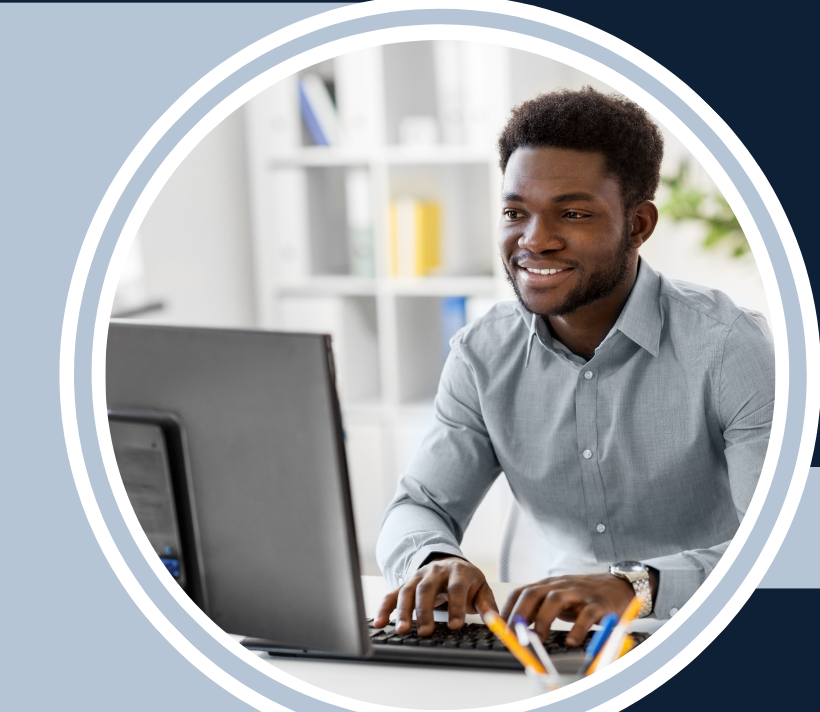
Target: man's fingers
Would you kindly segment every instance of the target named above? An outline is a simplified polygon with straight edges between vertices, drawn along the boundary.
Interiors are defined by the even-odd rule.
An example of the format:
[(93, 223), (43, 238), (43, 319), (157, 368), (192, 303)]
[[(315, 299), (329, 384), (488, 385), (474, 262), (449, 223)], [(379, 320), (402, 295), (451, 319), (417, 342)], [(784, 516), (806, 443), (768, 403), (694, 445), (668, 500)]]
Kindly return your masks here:
[(450, 630), (459, 628), (463, 625), (467, 607), (469, 602), (468, 597), (470, 589), (469, 581), (461, 574), (457, 572), (452, 572), (447, 586), (448, 604), (448, 617)]
[(436, 604), (437, 597), (443, 587), (443, 582), (439, 577), (427, 576), (417, 585), (415, 593), (415, 603), (418, 631), (420, 635), (425, 636), (433, 633), (434, 627), (434, 623), (433, 610)]
[(576, 607), (583, 602), (583, 596), (579, 591), (571, 589), (552, 589), (547, 592), (534, 618), (534, 630), (542, 641), (546, 640), (550, 632), (553, 621), (565, 610)]
[(494, 595), (489, 585), (485, 581), (479, 589), (475, 596), (474, 601), (475, 608), (482, 617), (486, 612), (490, 610), (498, 612), (498, 607), (494, 597)]
[(521, 594), (526, 588), (517, 588), (509, 595), (502, 610), (500, 615), (505, 621), (509, 621), (512, 613), (516, 605)]
[(409, 631), (412, 625), (412, 617), (415, 606), (415, 592), (418, 580), (414, 578), (404, 584), (399, 590), (398, 597), (396, 630), (400, 633), (404, 633)]
[(390, 612), (395, 609), (397, 618), (396, 629), (400, 634), (411, 631), (414, 609), (416, 614), (418, 633), (423, 636), (431, 634), (435, 628), (433, 609), (442, 600), (448, 600), (449, 621), (451, 630), (463, 626), (467, 611), (497, 610), (495, 600), (482, 574), (478, 569), (461, 558), (449, 557), (426, 564), (399, 589), (388, 594), (382, 603), (374, 623), (374, 627), (384, 627), (389, 619)]
[(398, 594), (400, 589), (396, 589), (385, 596), (379, 608), (373, 624), (375, 628), (382, 628), (386, 626), (389, 621), (390, 614), (395, 610), (398, 598)]
[(566, 641), (569, 646), (577, 646), (581, 645), (590, 629), (592, 625), (599, 622), (604, 614), (604, 610), (597, 604), (585, 605), (578, 614), (573, 627), (567, 635)]
[(525, 587), (516, 592), (518, 595), (514, 605), (508, 613), (506, 619), (509, 623), (515, 616), (520, 616), (528, 622), (534, 622), (537, 612), (545, 597), (551, 589), (547, 586), (536, 586)]
[(508, 621), (518, 616), (534, 624), (534, 630), (542, 641), (548, 636), (555, 618), (559, 617), (565, 620), (573, 620), (575, 624), (568, 636), (568, 643), (574, 646), (581, 645), (590, 627), (609, 611), (620, 612), (627, 606), (631, 593), (628, 582), (608, 574), (592, 574), (572, 576), (552, 577), (531, 585), (515, 590), (506, 603), (502, 615)]

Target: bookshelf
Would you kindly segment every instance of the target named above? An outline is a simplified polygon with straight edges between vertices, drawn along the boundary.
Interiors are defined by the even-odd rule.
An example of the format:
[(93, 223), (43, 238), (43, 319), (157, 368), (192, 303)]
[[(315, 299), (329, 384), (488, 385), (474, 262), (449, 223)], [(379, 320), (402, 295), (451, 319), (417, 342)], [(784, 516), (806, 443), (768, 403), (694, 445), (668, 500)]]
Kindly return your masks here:
[[(481, 315), (497, 301), (514, 298), (498, 259), (495, 236), (501, 180), (494, 140), (515, 103), (558, 86), (581, 85), (590, 79), (558, 63), (511, 49), (469, 42), (428, 41), (396, 44), (355, 52), (315, 65), (272, 86), (244, 107), (254, 245), (257, 319), (261, 328), (327, 332), (333, 336), (360, 548), (365, 573), (377, 573), (374, 551), (380, 520), (398, 480), (432, 420), (434, 395), (447, 350), (446, 338), (459, 324)], [(401, 230), (391, 219), (391, 206), (410, 199), (438, 207), (438, 266), (425, 275), (397, 276), (395, 267)], [(465, 552), (492, 575), (509, 494), (503, 481), (492, 490), (465, 536)], [(306, 95), (316, 96), (318, 76), (328, 94), (305, 108)], [(328, 96), (336, 109), (332, 126), (326, 126)]]

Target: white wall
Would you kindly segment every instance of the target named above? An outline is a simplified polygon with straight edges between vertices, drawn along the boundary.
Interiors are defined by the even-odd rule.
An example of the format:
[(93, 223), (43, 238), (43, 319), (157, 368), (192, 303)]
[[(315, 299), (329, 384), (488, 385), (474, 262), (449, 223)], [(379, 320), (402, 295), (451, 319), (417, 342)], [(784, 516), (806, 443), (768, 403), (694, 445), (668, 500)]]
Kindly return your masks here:
[[(226, 119), (199, 144), (177, 169), (156, 199), (139, 231), (139, 249), (142, 254), (144, 293), (148, 299), (158, 299), (165, 303), (165, 309), (145, 315), (150, 321), (189, 325), (246, 327), (255, 325), (253, 269), (242, 109)], [(138, 259), (135, 251), (130, 264)]]

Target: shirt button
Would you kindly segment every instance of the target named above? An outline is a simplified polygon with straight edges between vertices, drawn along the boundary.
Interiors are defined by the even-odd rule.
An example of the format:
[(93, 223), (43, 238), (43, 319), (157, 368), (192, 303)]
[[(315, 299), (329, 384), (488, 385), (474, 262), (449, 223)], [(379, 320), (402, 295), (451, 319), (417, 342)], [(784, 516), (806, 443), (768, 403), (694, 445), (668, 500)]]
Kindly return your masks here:
[(587, 380), (589, 380), (593, 378), (593, 372), (588, 370), (584, 374), (584, 378)]
[(675, 615), (678, 613), (678, 609), (674, 607), (669, 610), (670, 617)]
[(585, 459), (590, 459), (592, 456), (592, 451), (589, 449), (585, 449), (582, 454)]
[(603, 533), (606, 531), (606, 527), (604, 523), (599, 523), (596, 527), (596, 531), (599, 533)]

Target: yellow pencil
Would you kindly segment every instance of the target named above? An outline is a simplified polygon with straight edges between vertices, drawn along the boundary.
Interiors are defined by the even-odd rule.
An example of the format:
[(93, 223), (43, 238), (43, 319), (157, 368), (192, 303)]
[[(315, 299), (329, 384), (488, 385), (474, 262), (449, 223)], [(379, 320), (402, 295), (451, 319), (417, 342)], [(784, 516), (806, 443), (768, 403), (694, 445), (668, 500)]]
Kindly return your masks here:
[(585, 673), (585, 676), (588, 676), (595, 672), (596, 669), (601, 656), (601, 650), (598, 653), (590, 664)]
[(617, 659), (619, 659), (629, 652), (635, 645), (633, 637), (628, 635), (625, 639), (620, 652)]
[(641, 599), (635, 596), (625, 610), (620, 619), (618, 625), (625, 625), (632, 622), (639, 614), (643, 603)]
[(500, 616), (493, 611), (487, 611), (483, 616), (484, 622), (490, 629), (504, 644), (509, 650), (522, 664), (526, 668), (531, 668), (540, 674), (546, 674), (546, 670), (535, 656), (518, 642), (517, 637), (508, 628)]

